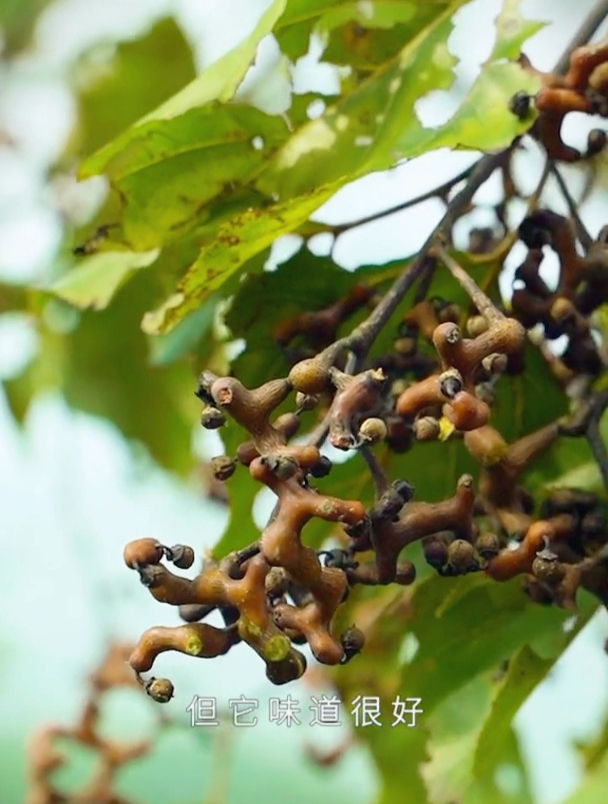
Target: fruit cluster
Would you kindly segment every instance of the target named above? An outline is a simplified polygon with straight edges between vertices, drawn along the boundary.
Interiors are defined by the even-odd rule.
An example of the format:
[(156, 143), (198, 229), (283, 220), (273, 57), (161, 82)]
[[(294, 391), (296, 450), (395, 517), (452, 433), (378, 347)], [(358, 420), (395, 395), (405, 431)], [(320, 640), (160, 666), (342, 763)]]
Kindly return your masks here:
[[(468, 312), (440, 299), (421, 299), (403, 314), (391, 350), (363, 366), (357, 347), (361, 324), (350, 338), (336, 339), (339, 326), (361, 305), (381, 304), (370, 288), (360, 285), (329, 308), (298, 316), (275, 329), (277, 344), (285, 350), (296, 335), (311, 351), (293, 365), (287, 376), (248, 390), (238, 379), (203, 371), (196, 394), (203, 402), (202, 426), (212, 429), (225, 425), (227, 415), (250, 435), (233, 456), (220, 456), (211, 462), (216, 479), (224, 482), (245, 466), (252, 479), (274, 492), (277, 505), (257, 541), (217, 561), (208, 558), (192, 580), (173, 572), (163, 561), (185, 570), (195, 561), (191, 547), (167, 547), (152, 539), (138, 539), (125, 547), (125, 561), (158, 601), (179, 607), (185, 625), (152, 628), (144, 633), (129, 660), (140, 680), (161, 652), (173, 650), (197, 657), (217, 657), (242, 640), (260, 656), (272, 683), (283, 684), (302, 676), (307, 664), (298, 646), (306, 643), (317, 660), (329, 666), (347, 662), (363, 648), (363, 635), (355, 626), (338, 633), (334, 625), (335, 613), (355, 585), (412, 584), (417, 573), (413, 562), (401, 559), (403, 549), (421, 541), (426, 560), (442, 577), (481, 571), (496, 582), (522, 575), (525, 589), (535, 601), (573, 608), (578, 587), (588, 589), (604, 603), (608, 598), (608, 534), (601, 500), (588, 492), (566, 489), (556, 491), (539, 506), (520, 482), (523, 471), (558, 438), (584, 436), (608, 403), (608, 395), (591, 391), (591, 385), (603, 364), (598, 343), (590, 333), (589, 315), (608, 297), (608, 270), (601, 240), (583, 257), (578, 255), (569, 221), (544, 208), (531, 213), (520, 226), (519, 236), (530, 251), (515, 277), (524, 286), (516, 290), (509, 315), (497, 307), (438, 241), (431, 253), (432, 261), (450, 271), (474, 304)], [(505, 373), (520, 370), (528, 330), (542, 323), (547, 340), (566, 335), (569, 344), (561, 358), (545, 349), (544, 355), (563, 388), (575, 378), (586, 388), (572, 414), (509, 443), (489, 422), (497, 384)], [(415, 448), (418, 441), (459, 438), (480, 467), (476, 483), (471, 475), (460, 476), (452, 497), (434, 503), (416, 500), (413, 486), (404, 479), (389, 480), (371, 448), (381, 442), (397, 452)], [(359, 451), (369, 467), (376, 497), (372, 506), (322, 493), (317, 483), (331, 471), (331, 462), (320, 450), (326, 436), (334, 449)], [(306, 526), (313, 518), (336, 524), (340, 548), (317, 551), (306, 545)], [(550, 292), (538, 274), (545, 245), (559, 254), (560, 272), (556, 289)], [(294, 439), (304, 412), (319, 410), (319, 425), (306, 440)], [(157, 701), (169, 701), (173, 689), (168, 679), (141, 682)], [(223, 615), (223, 628), (202, 621), (215, 609)], [(276, 415), (292, 399), (293, 411)]]
[[(536, 70), (525, 56), (519, 57), (523, 67), (540, 78), (542, 86), (534, 99), (534, 104), (539, 113), (531, 132), (542, 144), (551, 159), (573, 162), (585, 156), (591, 156), (602, 150), (606, 143), (606, 133), (600, 129), (593, 129), (588, 138), (587, 153), (583, 155), (580, 151), (564, 143), (561, 132), (563, 120), (569, 112), (577, 112), (608, 117), (608, 39), (595, 44), (587, 44), (574, 49), (570, 54), (569, 67), (564, 76), (557, 71), (546, 73)], [(511, 110), (524, 119), (529, 113), (531, 98), (524, 93), (517, 93), (511, 101)]]

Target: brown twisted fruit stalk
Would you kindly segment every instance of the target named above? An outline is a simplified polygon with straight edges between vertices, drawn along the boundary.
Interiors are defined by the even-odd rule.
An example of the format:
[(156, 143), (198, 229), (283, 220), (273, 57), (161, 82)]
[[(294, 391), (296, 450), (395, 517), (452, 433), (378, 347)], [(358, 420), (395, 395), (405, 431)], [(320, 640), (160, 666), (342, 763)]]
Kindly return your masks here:
[[(569, 69), (564, 76), (554, 73), (544, 73), (534, 69), (526, 56), (520, 56), (520, 62), (525, 69), (539, 77), (542, 85), (534, 100), (539, 114), (531, 130), (532, 135), (542, 144), (551, 159), (573, 162), (583, 157), (578, 150), (565, 144), (561, 135), (562, 122), (569, 112), (580, 112), (608, 117), (608, 39), (594, 44), (588, 44), (574, 49), (570, 55)], [(529, 107), (529, 98), (523, 93), (519, 93), (512, 99), (511, 108), (514, 113), (523, 118), (527, 115)]]
[[(309, 486), (305, 477), (322, 460), (318, 449), (310, 445), (287, 445), (286, 430), (270, 423), (272, 413), (291, 388), (291, 382), (279, 380), (250, 391), (234, 378), (219, 378), (204, 372), (198, 394), (235, 418), (251, 434), (251, 457), (247, 462), (253, 479), (273, 490), (278, 500), (272, 517), (255, 546), (217, 562), (208, 559), (193, 580), (172, 573), (162, 562), (166, 560), (186, 569), (193, 561), (191, 549), (178, 546), (168, 548), (153, 539), (141, 539), (127, 545), (124, 558), (128, 566), (137, 571), (151, 594), (159, 601), (180, 607), (190, 622), (173, 628), (155, 627), (144, 633), (129, 660), (137, 675), (149, 671), (159, 653), (171, 650), (202, 658), (221, 655), (242, 639), (264, 660), (268, 677), (277, 684), (292, 680), (304, 673), (305, 660), (294, 644), (307, 641), (318, 661), (337, 665), (354, 655), (348, 634), (334, 635), (331, 621), (351, 584), (412, 583), (416, 572), (409, 562), (398, 563), (399, 554), (405, 545), (436, 530), (447, 527), (470, 538), (469, 514), (473, 498), (471, 478), (462, 478), (454, 499), (435, 504), (419, 503), (404, 505), (411, 495), (408, 484), (399, 484), (383, 495), (368, 515), (361, 503), (320, 494)], [(371, 522), (369, 541), (376, 554), (376, 565), (360, 565), (354, 558), (339, 565), (320, 561), (318, 554), (302, 542), (302, 531), (312, 518), (339, 523), (352, 530)], [(336, 390), (331, 419), (356, 430), (359, 415), (365, 415), (364, 423), (373, 420), (369, 415), (383, 403), (384, 377), (375, 370), (350, 377), (331, 369), (327, 373)], [(216, 608), (225, 615), (226, 627), (220, 628), (199, 621)], [(351, 552), (369, 547), (363, 541)], [(154, 689), (157, 700), (164, 700), (162, 692)]]
[(261, 534), (260, 550), (269, 565), (283, 567), (294, 582), (309, 592), (311, 600), (299, 609), (283, 606), (275, 609), (275, 619), (280, 626), (298, 631), (305, 637), (317, 659), (332, 665), (342, 660), (342, 646), (330, 633), (330, 622), (345, 593), (347, 582), (346, 573), (336, 568), (322, 566), (316, 552), (302, 544), (301, 533), (307, 522), (314, 517), (351, 526), (364, 519), (365, 509), (359, 501), (345, 501), (313, 492), (310, 488), (301, 485), (295, 477), (284, 480), (277, 478), (263, 457), (255, 460), (249, 468), (253, 478), (273, 489), (279, 500), (273, 518)]
[(382, 437), (378, 432), (369, 434), (373, 427), (369, 425), (361, 431), (362, 424), (385, 413), (385, 396), (387, 389), (387, 379), (382, 370), (377, 369), (366, 371), (354, 376), (347, 375), (336, 369), (330, 369), (330, 379), (336, 390), (330, 412), (329, 421), (329, 440), (334, 447), (344, 450), (356, 447), (371, 440), (378, 441)]
[[(568, 345), (560, 359), (567, 369), (595, 375), (603, 368), (587, 317), (608, 299), (608, 258), (602, 236), (590, 246), (586, 257), (578, 254), (573, 226), (569, 220), (549, 210), (538, 210), (523, 221), (519, 228), (519, 236), (529, 249), (528, 256), (517, 270), (514, 277), (525, 286), (514, 290), (512, 301), (514, 315), (528, 328), (543, 324), (545, 338), (554, 339), (564, 335), (568, 336)], [(542, 248), (546, 244), (557, 254), (559, 261), (558, 285), (554, 291), (549, 290), (539, 274), (543, 259)]]
[[(307, 472), (317, 467), (321, 459), (318, 448), (308, 445), (286, 445), (285, 430), (270, 423), (269, 416), (291, 388), (289, 381), (276, 381), (250, 391), (233, 378), (219, 378), (204, 372), (198, 394), (226, 411), (249, 431), (253, 453), (247, 461), (251, 476), (274, 491), (278, 499), (275, 515), (260, 536), (259, 549), (242, 561), (236, 571), (234, 562), (229, 558), (218, 563), (207, 561), (196, 578), (188, 580), (172, 573), (159, 562), (164, 558), (171, 560), (177, 548), (169, 550), (153, 540), (139, 540), (127, 546), (124, 557), (127, 565), (139, 572), (142, 581), (156, 599), (202, 613), (217, 607), (237, 612), (236, 620), (222, 630), (196, 621), (174, 629), (154, 628), (144, 634), (131, 658), (131, 664), (138, 673), (149, 670), (157, 655), (166, 650), (175, 650), (202, 657), (224, 654), (239, 638), (248, 643), (266, 662), (268, 675), (276, 684), (293, 679), (304, 671), (305, 663), (301, 654), (291, 647), (290, 638), (307, 640), (318, 660), (336, 664), (344, 659), (344, 647), (331, 631), (331, 620), (346, 591), (347, 577), (343, 569), (322, 566), (315, 551), (305, 547), (301, 541), (301, 530), (312, 517), (353, 525), (364, 517), (365, 510), (359, 501), (344, 501), (316, 493), (304, 482)], [(292, 591), (297, 586), (303, 593), (301, 605), (293, 606), (274, 594), (269, 598), (266, 579), (272, 567), (282, 568)]]
[[(336, 353), (330, 349), (320, 353), (316, 357), (303, 360), (293, 366), (289, 374), (289, 380), (299, 395), (308, 397), (331, 391), (333, 398), (327, 420), (330, 443), (337, 448), (343, 450), (353, 449), (370, 441), (369, 433), (359, 433), (360, 425), (368, 419), (382, 417), (388, 412), (387, 395), (389, 390), (386, 376), (381, 369), (371, 369), (352, 376), (331, 365)], [(380, 440), (375, 433), (371, 440)]]
[(144, 634), (130, 657), (131, 666), (138, 673), (151, 669), (156, 656), (167, 650), (175, 650), (202, 658), (221, 655), (240, 639), (248, 643), (266, 663), (268, 676), (274, 679), (289, 680), (299, 677), (305, 669), (304, 657), (292, 648), (288, 638), (275, 626), (267, 604), (265, 589), (265, 578), (270, 568), (261, 555), (256, 555), (244, 562), (242, 577), (235, 579), (231, 576), (233, 564), (230, 556), (220, 562), (208, 560), (198, 575), (191, 580), (175, 575), (159, 562), (165, 553), (153, 539), (140, 539), (127, 545), (125, 549), (125, 563), (139, 573), (142, 582), (157, 600), (174, 606), (196, 605), (214, 608), (225, 607), (236, 609), (240, 615), (235, 624), (222, 629), (205, 624), (196, 623), (165, 629), (154, 628)]
[(353, 541), (353, 549), (357, 552), (372, 549), (375, 554), (375, 576), (380, 584), (395, 582), (405, 584), (413, 582), (415, 571), (413, 567), (397, 563), (401, 552), (407, 545), (440, 531), (449, 530), (468, 542), (473, 538), (472, 517), (475, 496), (471, 475), (463, 475), (458, 482), (456, 492), (453, 497), (437, 503), (410, 502), (414, 492), (412, 487), (402, 481), (396, 481), (381, 497), (369, 513), (368, 520), (347, 530)]
[(540, 514), (546, 518), (531, 523), (521, 543), (514, 549), (505, 548), (487, 563), (486, 572), (496, 580), (503, 581), (519, 575), (524, 575), (527, 591), (540, 602), (552, 602), (565, 608), (574, 609), (576, 593), (579, 587), (585, 588), (597, 597), (605, 606), (608, 602), (608, 527), (604, 509), (594, 494), (568, 489), (558, 489), (542, 504)]
[(322, 349), (336, 340), (339, 327), (349, 317), (358, 310), (370, 303), (374, 297), (374, 292), (371, 287), (362, 283), (356, 283), (347, 294), (332, 305), (321, 310), (304, 312), (281, 322), (275, 328), (273, 334), (275, 342), (280, 346), (286, 347), (298, 336), (304, 338), (310, 346), (316, 350)]
[[(50, 726), (38, 730), (28, 744), (27, 790), (25, 804), (83, 804), (88, 801), (97, 804), (131, 804), (117, 792), (119, 773), (131, 762), (147, 754), (152, 745), (146, 740), (129, 744), (121, 744), (105, 736), (100, 719), (100, 709), (105, 693), (116, 688), (137, 686), (135, 678), (127, 670), (126, 660), (130, 650), (126, 645), (112, 644), (96, 670), (91, 677), (89, 693), (77, 722), (73, 727)], [(55, 771), (66, 765), (68, 761), (61, 748), (61, 742), (66, 740), (92, 752), (95, 757), (95, 766), (90, 780), (81, 788), (69, 793), (59, 790), (54, 779)], [(149, 683), (152, 691), (164, 686), (153, 679)], [(165, 695), (171, 696), (173, 690), (165, 687)]]
[(518, 484), (519, 477), (534, 459), (548, 449), (558, 436), (560, 431), (559, 422), (554, 422), (508, 445), (497, 430), (487, 425), (464, 434), (464, 444), (468, 451), (481, 465), (477, 503), (484, 513), (496, 519), (507, 534), (511, 536), (522, 536), (532, 523), (528, 494)]
[[(360, 584), (411, 584), (415, 577), (415, 566), (401, 559), (401, 551), (414, 541), (422, 540), (425, 556), (442, 576), (458, 575), (484, 568), (488, 577), (500, 581), (521, 575), (540, 597), (564, 605), (573, 598), (574, 583), (590, 586), (602, 600), (605, 564), (598, 559), (606, 539), (594, 508), (579, 516), (579, 510), (543, 509), (535, 522), (533, 500), (519, 484), (523, 470), (565, 430), (560, 423), (552, 423), (510, 445), (487, 423), (491, 401), (487, 394), (481, 399), (482, 384), (490, 385), (505, 368), (507, 357), (519, 354), (526, 333), (521, 323), (500, 313), (476, 286), (472, 289), (451, 264), (451, 270), (479, 308), (465, 339), (452, 319), (442, 320), (435, 306), (419, 305), (405, 321), (433, 343), (440, 362), (440, 371), (433, 373), (396, 395), (381, 369), (366, 369), (352, 376), (336, 367), (343, 357), (346, 343), (337, 343), (292, 367), (289, 376), (249, 390), (236, 379), (202, 372), (198, 394), (207, 406), (244, 427), (249, 437), (237, 450), (238, 461), (248, 467), (252, 479), (270, 489), (277, 497), (273, 515), (255, 543), (219, 561), (207, 560), (194, 579), (185, 579), (165, 568), (164, 560), (186, 569), (194, 558), (189, 548), (167, 548), (151, 539), (139, 540), (127, 547), (124, 558), (157, 600), (179, 607), (186, 624), (174, 628), (152, 627), (143, 636), (129, 659), (138, 675), (150, 671), (158, 654), (170, 650), (204, 658), (223, 654), (239, 641), (245, 641), (264, 661), (268, 677), (276, 684), (293, 680), (305, 671), (305, 661), (297, 646), (307, 642), (318, 660), (329, 665), (346, 662), (360, 650), (362, 640), (351, 630), (337, 635), (334, 625), (335, 614), (351, 587)], [(370, 444), (392, 439), (395, 420), (407, 433), (426, 429), (436, 433), (441, 414), (462, 432), (466, 448), (482, 467), (477, 498), (470, 475), (460, 477), (454, 496), (436, 503), (412, 501), (413, 487), (402, 481), (389, 482), (371, 458)], [(345, 500), (317, 492), (309, 479), (326, 473), (329, 462), (313, 444), (289, 443), (300, 421), (300, 411), (313, 409), (321, 393), (331, 403), (325, 419), (333, 445), (343, 449), (361, 448), (377, 487), (376, 501), (368, 512), (358, 500)], [(316, 518), (342, 526), (349, 548), (318, 552), (305, 545), (306, 525)], [(593, 276), (586, 272), (584, 282), (565, 283), (563, 290), (577, 298)], [(275, 412), (295, 391), (297, 412), (276, 417)], [(160, 679), (145, 686), (160, 701), (171, 697)], [(216, 463), (218, 473), (227, 478), (237, 461), (225, 456)], [(215, 627), (201, 621), (215, 609), (223, 615), (225, 627)], [(540, 279), (531, 272), (530, 289), (542, 295)], [(513, 550), (509, 537), (523, 538)], [(549, 560), (547, 548), (558, 557)]]
[(488, 404), (477, 397), (475, 388), (476, 378), (484, 360), (494, 355), (507, 355), (516, 353), (522, 348), (525, 332), (519, 321), (498, 314), (488, 319), (488, 327), (473, 339), (463, 338), (460, 329), (456, 324), (449, 322), (438, 325), (433, 332), (433, 343), (441, 359), (443, 370), (440, 374), (434, 374), (408, 388), (401, 394), (396, 403), (396, 413), (409, 421), (430, 407), (441, 406), (442, 413), (455, 428), (462, 431), (471, 431), (486, 424), (490, 413)]

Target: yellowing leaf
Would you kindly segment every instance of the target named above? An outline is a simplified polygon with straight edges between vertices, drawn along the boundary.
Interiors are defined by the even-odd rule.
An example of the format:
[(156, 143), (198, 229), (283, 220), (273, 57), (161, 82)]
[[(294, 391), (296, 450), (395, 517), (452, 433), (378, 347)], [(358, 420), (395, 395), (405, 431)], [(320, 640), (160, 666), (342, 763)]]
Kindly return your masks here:
[(189, 312), (197, 308), (208, 296), (230, 278), (245, 262), (261, 252), (282, 234), (292, 231), (305, 221), (311, 213), (332, 194), (333, 188), (323, 188), (317, 192), (312, 192), (292, 202), (272, 205), (265, 208), (251, 207), (220, 221), (212, 222), (202, 230), (200, 234), (203, 245), (198, 259), (188, 270), (179, 283), (176, 291), (160, 309), (146, 315), (143, 321), (144, 331), (150, 334), (168, 331)]

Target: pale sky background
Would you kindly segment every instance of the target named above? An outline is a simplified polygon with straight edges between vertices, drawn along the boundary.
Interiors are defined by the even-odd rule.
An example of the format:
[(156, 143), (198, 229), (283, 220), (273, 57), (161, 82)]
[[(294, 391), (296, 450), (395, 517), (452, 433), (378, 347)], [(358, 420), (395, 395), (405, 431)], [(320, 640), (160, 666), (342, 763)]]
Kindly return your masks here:
[[(213, 544), (221, 532), (226, 514), (140, 457), (137, 462), (111, 424), (70, 410), (55, 396), (37, 401), (29, 415), (24, 433), (16, 430), (2, 397), (0, 401), (0, 477), (3, 494), (0, 521), (5, 547), (0, 577), (3, 593), (0, 704), (4, 738), (19, 746), (35, 724), (52, 720), (69, 721), (81, 704), (82, 680), (95, 664), (109, 634), (132, 640), (152, 624), (174, 624), (173, 611), (158, 605), (123, 567), (120, 555), (126, 540), (150, 534), (165, 543)], [(60, 154), (75, 117), (65, 78), (69, 63), (92, 42), (142, 31), (151, 18), (173, 10), (187, 31), (201, 69), (245, 36), (269, 2), (248, 0), (64, 0), (53, 5), (39, 22), (33, 54), (0, 71), (0, 124), (16, 141), (15, 149), (0, 148), (0, 275), (7, 280), (44, 280), (59, 244), (60, 226), (44, 176), (45, 168)], [(516, 721), (539, 804), (555, 804), (576, 787), (580, 766), (571, 741), (591, 736), (608, 709), (608, 662), (601, 646), (608, 633), (608, 615), (600, 612), (518, 714)], [(433, 187), (472, 161), (472, 154), (434, 154), (387, 172), (365, 178), (341, 190), (315, 217), (332, 222), (355, 218)], [(159, 661), (158, 675), (169, 674), (177, 687), (174, 714), (184, 712), (193, 692), (216, 695), (224, 702), (243, 693), (263, 698), (278, 691), (265, 683), (262, 666), (250, 650), (235, 650), (229, 656), (202, 664), (170, 654)], [(341, 239), (333, 255), (346, 267), (403, 257), (421, 245), (440, 214), (441, 206), (435, 201), (350, 232)], [(463, 9), (449, 48), (461, 59), (454, 89), (423, 100), (418, 109), (425, 122), (436, 123), (449, 115), (492, 45), (482, 41), (501, 3), (496, 0), (479, 0)], [(537, 67), (549, 69), (593, 3), (588, 1), (523, 0), (523, 15), (536, 19), (560, 18), (527, 42), (525, 50)], [(328, 775), (312, 772), (304, 791), (357, 803), (369, 801), (375, 784), (370, 764), (356, 751)], [(335, 742), (341, 735), (304, 729), (288, 732), (261, 725), (243, 736), (239, 763), (246, 752), (260, 753), (260, 774), (269, 760), (259, 746), (272, 744), (295, 764), (305, 741)], [(35, 334), (19, 316), (0, 316), (0, 375), (11, 376), (35, 349)], [(256, 74), (249, 76), (242, 91), (278, 107), (285, 102), (285, 89), (276, 73), (276, 45), (269, 39), (262, 46)], [(329, 91), (336, 79), (332, 68), (308, 58), (298, 65), (294, 78), (299, 91), (314, 87)], [(605, 221), (605, 204), (584, 205), (582, 214), (593, 235)], [(100, 195), (99, 182), (71, 189), (86, 211)], [(577, 116), (571, 115), (565, 133), (581, 145), (587, 136)], [(8, 804), (20, 800), (14, 789), (0, 769), (0, 798)], [(532, 158), (523, 156), (521, 170), (530, 185), (537, 169)], [(301, 681), (287, 690), (305, 703), (310, 692)], [(575, 171), (564, 170), (576, 194), (583, 181)], [(289, 237), (276, 253), (285, 255), (291, 244)], [(315, 247), (321, 254), (328, 244), (320, 237)], [(490, 200), (491, 186), (481, 192)]]

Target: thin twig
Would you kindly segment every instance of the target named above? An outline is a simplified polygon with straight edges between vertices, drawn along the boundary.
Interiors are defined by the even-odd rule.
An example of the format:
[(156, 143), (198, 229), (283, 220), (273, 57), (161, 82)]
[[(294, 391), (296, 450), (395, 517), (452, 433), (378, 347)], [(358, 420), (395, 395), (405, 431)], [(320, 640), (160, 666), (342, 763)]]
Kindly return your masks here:
[(572, 416), (562, 421), (560, 425), (560, 434), (575, 437), (584, 436), (589, 444), (594, 458), (598, 466), (605, 487), (608, 491), (608, 450), (600, 429), (601, 420), (608, 406), (608, 388), (600, 392), (590, 394)]
[(431, 257), (426, 258), (432, 263), (424, 272), (416, 288), (413, 301), (414, 306), (426, 298), (430, 289), (433, 279), (435, 271), (436, 260)]
[(387, 209), (367, 215), (353, 221), (328, 227), (328, 231), (336, 235), (342, 234), (344, 232), (407, 209), (436, 197), (440, 198), (446, 195), (455, 185), (469, 177), (475, 167), (475, 163), (455, 176), (438, 186), (415, 197), (395, 205)]
[(435, 247), (436, 254), (469, 296), (479, 311), (490, 323), (494, 321), (503, 320), (504, 316), (496, 307), (486, 294), (481, 290), (477, 284), (467, 273), (446, 251), (442, 245), (438, 243)]
[(349, 347), (360, 356), (366, 354), (375, 339), (412, 285), (434, 264), (429, 258), (429, 253), (438, 239), (444, 238), (449, 231), (453, 222), (464, 208), (468, 205), (476, 192), (488, 179), (500, 165), (504, 157), (504, 151), (483, 157), (473, 169), (465, 186), (454, 198), (439, 222), (428, 237), (417, 256), (404, 270), (395, 281), (382, 300), (374, 309), (368, 318), (357, 327), (342, 342), (342, 348)]
[(359, 450), (365, 461), (370, 471), (374, 483), (377, 498), (380, 498), (384, 492), (388, 489), (389, 483), (383, 468), (379, 463), (376, 457), (368, 445), (362, 445)]
[(321, 423), (312, 431), (307, 439), (307, 443), (320, 449), (323, 445), (327, 437), (329, 430), (329, 425), (330, 411), (328, 411)]
[(591, 451), (600, 471), (605, 489), (608, 491), (608, 451), (605, 443), (602, 437), (599, 424), (599, 419), (593, 418), (589, 424), (586, 435)]
[(576, 48), (589, 42), (608, 15), (608, 0), (599, 0), (587, 16), (562, 54), (556, 64), (553, 71), (557, 73), (564, 73), (568, 71), (570, 53)]
[(586, 252), (588, 251), (593, 242), (593, 239), (586, 228), (578, 213), (577, 206), (571, 194), (563, 177), (554, 162), (550, 162), (550, 171), (555, 178), (568, 207), (569, 213), (575, 225), (578, 238)]
[(600, 429), (600, 423), (603, 415), (608, 405), (608, 389), (594, 396), (591, 402), (591, 409), (585, 435), (602, 477), (604, 487), (608, 492), (608, 450)]

